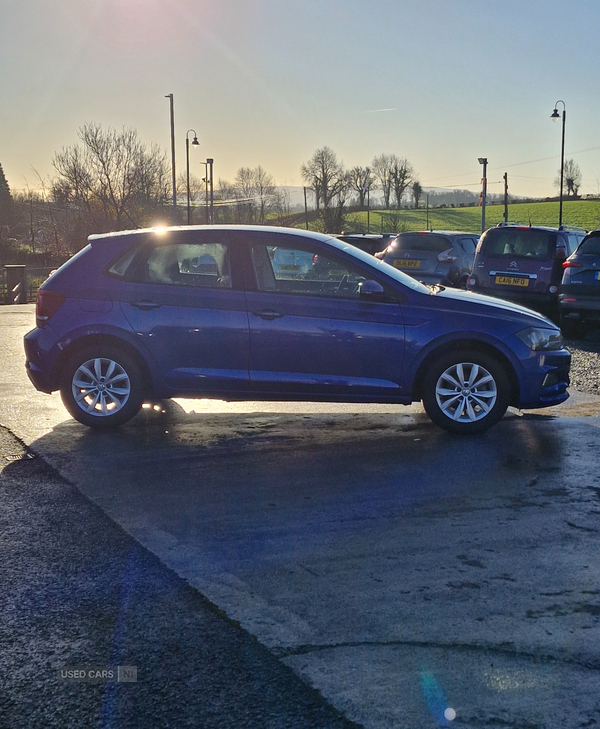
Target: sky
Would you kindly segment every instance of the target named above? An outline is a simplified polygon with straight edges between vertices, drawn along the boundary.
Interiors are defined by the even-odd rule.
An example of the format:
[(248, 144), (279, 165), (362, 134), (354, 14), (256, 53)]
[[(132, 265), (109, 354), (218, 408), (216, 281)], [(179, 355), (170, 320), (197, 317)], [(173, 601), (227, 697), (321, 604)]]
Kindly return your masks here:
[(204, 176), (203, 160), (214, 158), (214, 179), (232, 180), (238, 168), (262, 166), (281, 185), (303, 185), (300, 168), (318, 148), (329, 146), (347, 167), (368, 166), (377, 154), (392, 153), (411, 161), (422, 187), (479, 190), (482, 170), (477, 158), (488, 158), (488, 193), (502, 193), (502, 174), (507, 173), (511, 195), (555, 196), (554, 182), (560, 165), (561, 125), (549, 119), (557, 100), (563, 100), (567, 112), (565, 157), (574, 159), (582, 171), (581, 194), (600, 194), (600, 55), (596, 52), (600, 7), (599, 0), (300, 0), (0, 0), (0, 160), (11, 189), (36, 188), (54, 175), (53, 154), (77, 142), (77, 130), (88, 121), (115, 128), (134, 127), (144, 143), (158, 143), (170, 155), (169, 93), (173, 93), (177, 172), (184, 172), (186, 131), (195, 129), (201, 146), (190, 153), (192, 174)]

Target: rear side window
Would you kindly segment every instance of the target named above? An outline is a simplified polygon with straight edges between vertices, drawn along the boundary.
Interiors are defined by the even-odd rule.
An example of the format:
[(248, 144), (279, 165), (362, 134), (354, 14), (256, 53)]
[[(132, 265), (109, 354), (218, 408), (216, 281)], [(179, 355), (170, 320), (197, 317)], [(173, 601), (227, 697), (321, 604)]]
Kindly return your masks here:
[(548, 260), (554, 257), (556, 246), (556, 232), (523, 228), (498, 228), (489, 230), (482, 240), (480, 253), (486, 257), (495, 258), (525, 258), (531, 260)]
[(394, 244), (394, 251), (427, 251), (435, 253), (441, 253), (453, 247), (450, 239), (444, 236), (425, 234), (410, 234), (406, 235), (400, 235), (396, 240)]
[(167, 284), (200, 288), (231, 288), (230, 264), (228, 246), (223, 243), (178, 243), (157, 246), (148, 252), (141, 266), (141, 280), (148, 283)]
[(593, 255), (600, 255), (600, 236), (593, 236), (584, 241), (580, 246), (578, 250), (578, 254)]

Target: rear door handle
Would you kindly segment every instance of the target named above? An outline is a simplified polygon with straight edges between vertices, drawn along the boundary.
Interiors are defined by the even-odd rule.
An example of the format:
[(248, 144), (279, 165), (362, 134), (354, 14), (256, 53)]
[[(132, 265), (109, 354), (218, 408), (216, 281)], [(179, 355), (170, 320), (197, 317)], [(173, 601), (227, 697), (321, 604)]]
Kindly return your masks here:
[(150, 300), (141, 300), (139, 301), (134, 301), (130, 302), (131, 305), (144, 311), (153, 309), (160, 308), (161, 304)]
[(261, 311), (252, 312), (253, 315), (261, 318), (267, 320), (273, 320), (279, 318), (281, 318), (285, 315), (272, 309), (265, 309)]

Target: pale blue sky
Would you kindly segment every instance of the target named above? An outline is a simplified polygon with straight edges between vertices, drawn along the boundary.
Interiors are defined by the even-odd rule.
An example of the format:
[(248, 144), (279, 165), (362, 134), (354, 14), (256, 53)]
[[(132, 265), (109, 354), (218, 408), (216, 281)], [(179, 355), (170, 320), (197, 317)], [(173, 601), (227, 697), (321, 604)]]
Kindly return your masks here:
[(366, 165), (380, 152), (393, 153), (411, 160), (423, 186), (479, 189), (481, 170), (477, 157), (488, 156), (490, 192), (500, 192), (502, 174), (507, 171), (512, 194), (551, 195), (560, 159), (560, 125), (549, 120), (556, 99), (564, 99), (567, 108), (566, 153), (580, 165), (583, 175), (582, 193), (598, 193), (600, 185), (599, 86), (600, 59), (596, 49), (600, 15), (599, 0), (493, 0), (343, 0), (119, 0), (0, 0), (0, 59), (1, 77), (0, 160), (12, 189), (38, 186), (33, 167), (45, 177), (52, 174), (52, 153), (75, 142), (77, 129), (86, 122), (136, 127), (143, 141), (170, 149), (169, 104), (166, 94), (174, 93), (178, 172), (184, 170), (186, 130), (196, 129), (202, 146), (192, 155), (192, 171), (201, 177), (204, 169), (194, 161), (214, 157), (216, 178), (232, 179), (240, 166), (263, 166), (281, 184), (301, 185), (300, 166), (320, 146), (329, 145), (347, 166)]

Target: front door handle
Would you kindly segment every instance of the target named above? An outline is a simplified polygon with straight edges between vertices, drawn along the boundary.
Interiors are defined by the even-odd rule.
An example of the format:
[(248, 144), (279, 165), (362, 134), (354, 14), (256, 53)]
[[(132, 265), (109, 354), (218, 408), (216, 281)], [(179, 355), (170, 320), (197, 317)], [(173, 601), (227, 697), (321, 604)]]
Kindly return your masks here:
[(141, 310), (145, 311), (153, 309), (160, 308), (161, 304), (150, 300), (141, 300), (135, 301), (130, 302), (131, 305)]
[(261, 318), (267, 320), (273, 320), (279, 318), (281, 318), (285, 315), (272, 309), (266, 309), (256, 312), (252, 312), (253, 315)]

